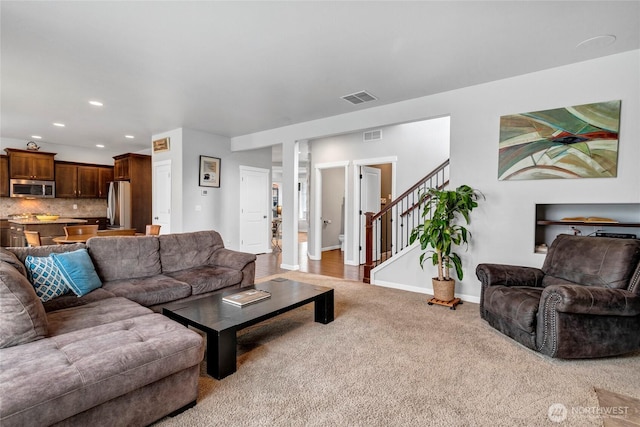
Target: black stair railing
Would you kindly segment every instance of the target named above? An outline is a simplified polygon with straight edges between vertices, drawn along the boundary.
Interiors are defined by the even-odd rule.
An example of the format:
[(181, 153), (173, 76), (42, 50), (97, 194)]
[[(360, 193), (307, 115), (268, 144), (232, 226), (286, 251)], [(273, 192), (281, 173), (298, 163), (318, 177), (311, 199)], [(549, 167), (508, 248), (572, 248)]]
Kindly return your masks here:
[(366, 220), (365, 231), (365, 246), (364, 283), (370, 283), (371, 270), (396, 255), (409, 245), (409, 238), (412, 230), (423, 221), (421, 214), (426, 199), (419, 197), (430, 188), (444, 189), (449, 181), (449, 159), (444, 162), (397, 198), (378, 213), (369, 212), (365, 213)]

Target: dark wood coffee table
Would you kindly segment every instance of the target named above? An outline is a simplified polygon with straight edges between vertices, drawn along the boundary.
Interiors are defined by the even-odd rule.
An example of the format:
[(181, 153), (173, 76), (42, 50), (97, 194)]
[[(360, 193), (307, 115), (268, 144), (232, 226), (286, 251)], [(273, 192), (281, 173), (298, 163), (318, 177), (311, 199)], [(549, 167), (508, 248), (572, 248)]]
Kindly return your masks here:
[(207, 373), (218, 380), (236, 372), (237, 339), (236, 332), (242, 329), (314, 301), (315, 307), (315, 321), (326, 325), (334, 320), (334, 289), (283, 279), (277, 279), (255, 285), (255, 289), (261, 289), (272, 293), (270, 298), (246, 306), (240, 307), (221, 301), (224, 296), (236, 293), (250, 288), (234, 289), (218, 294), (186, 302), (169, 304), (163, 307), (163, 314), (179, 323), (199, 329), (207, 333)]

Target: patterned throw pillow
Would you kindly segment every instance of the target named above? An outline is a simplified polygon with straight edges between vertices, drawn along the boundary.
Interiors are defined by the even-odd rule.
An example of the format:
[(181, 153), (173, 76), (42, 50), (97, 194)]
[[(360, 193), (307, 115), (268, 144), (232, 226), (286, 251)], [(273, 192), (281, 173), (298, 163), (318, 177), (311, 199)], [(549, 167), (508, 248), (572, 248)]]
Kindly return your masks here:
[(52, 258), (48, 257), (36, 257), (28, 255), (25, 260), (25, 264), (27, 271), (29, 280), (34, 287), (37, 295), (43, 303), (54, 298), (62, 295), (70, 291), (70, 289), (64, 277)]

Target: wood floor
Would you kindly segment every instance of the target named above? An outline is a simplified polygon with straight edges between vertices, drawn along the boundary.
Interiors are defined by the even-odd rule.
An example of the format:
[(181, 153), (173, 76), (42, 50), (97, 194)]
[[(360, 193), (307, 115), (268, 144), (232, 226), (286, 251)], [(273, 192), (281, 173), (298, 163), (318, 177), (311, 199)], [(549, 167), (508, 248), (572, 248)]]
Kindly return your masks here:
[[(363, 266), (352, 266), (344, 264), (344, 253), (338, 249), (323, 252), (321, 261), (310, 260), (307, 255), (307, 251), (306, 233), (299, 233), (299, 259), (300, 271), (310, 273), (358, 281), (363, 281)], [(289, 271), (281, 268), (282, 260), (282, 256), (281, 251), (277, 250), (272, 253), (258, 255), (256, 263), (256, 278), (264, 277), (275, 274), (282, 273)]]

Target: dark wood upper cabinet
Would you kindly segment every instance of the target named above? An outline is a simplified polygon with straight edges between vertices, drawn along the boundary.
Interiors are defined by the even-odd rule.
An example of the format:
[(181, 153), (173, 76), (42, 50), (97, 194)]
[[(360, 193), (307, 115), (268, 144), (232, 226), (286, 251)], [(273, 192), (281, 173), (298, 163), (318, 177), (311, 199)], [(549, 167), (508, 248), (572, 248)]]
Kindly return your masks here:
[(98, 167), (98, 198), (107, 198), (108, 195), (109, 183), (114, 180), (114, 167)]
[(56, 197), (61, 198), (107, 198), (108, 180), (113, 174), (111, 167), (105, 166), (90, 165), (67, 162), (56, 162), (55, 168), (56, 174)]
[(56, 198), (73, 198), (77, 197), (77, 168), (76, 164), (56, 162), (55, 166), (56, 188)]
[(5, 150), (9, 157), (9, 175), (11, 179), (54, 180), (54, 159), (55, 153), (34, 152), (30, 151), (7, 148)]
[(5, 155), (0, 155), (0, 197), (7, 197), (10, 195), (9, 182), (8, 161), (8, 157)]

